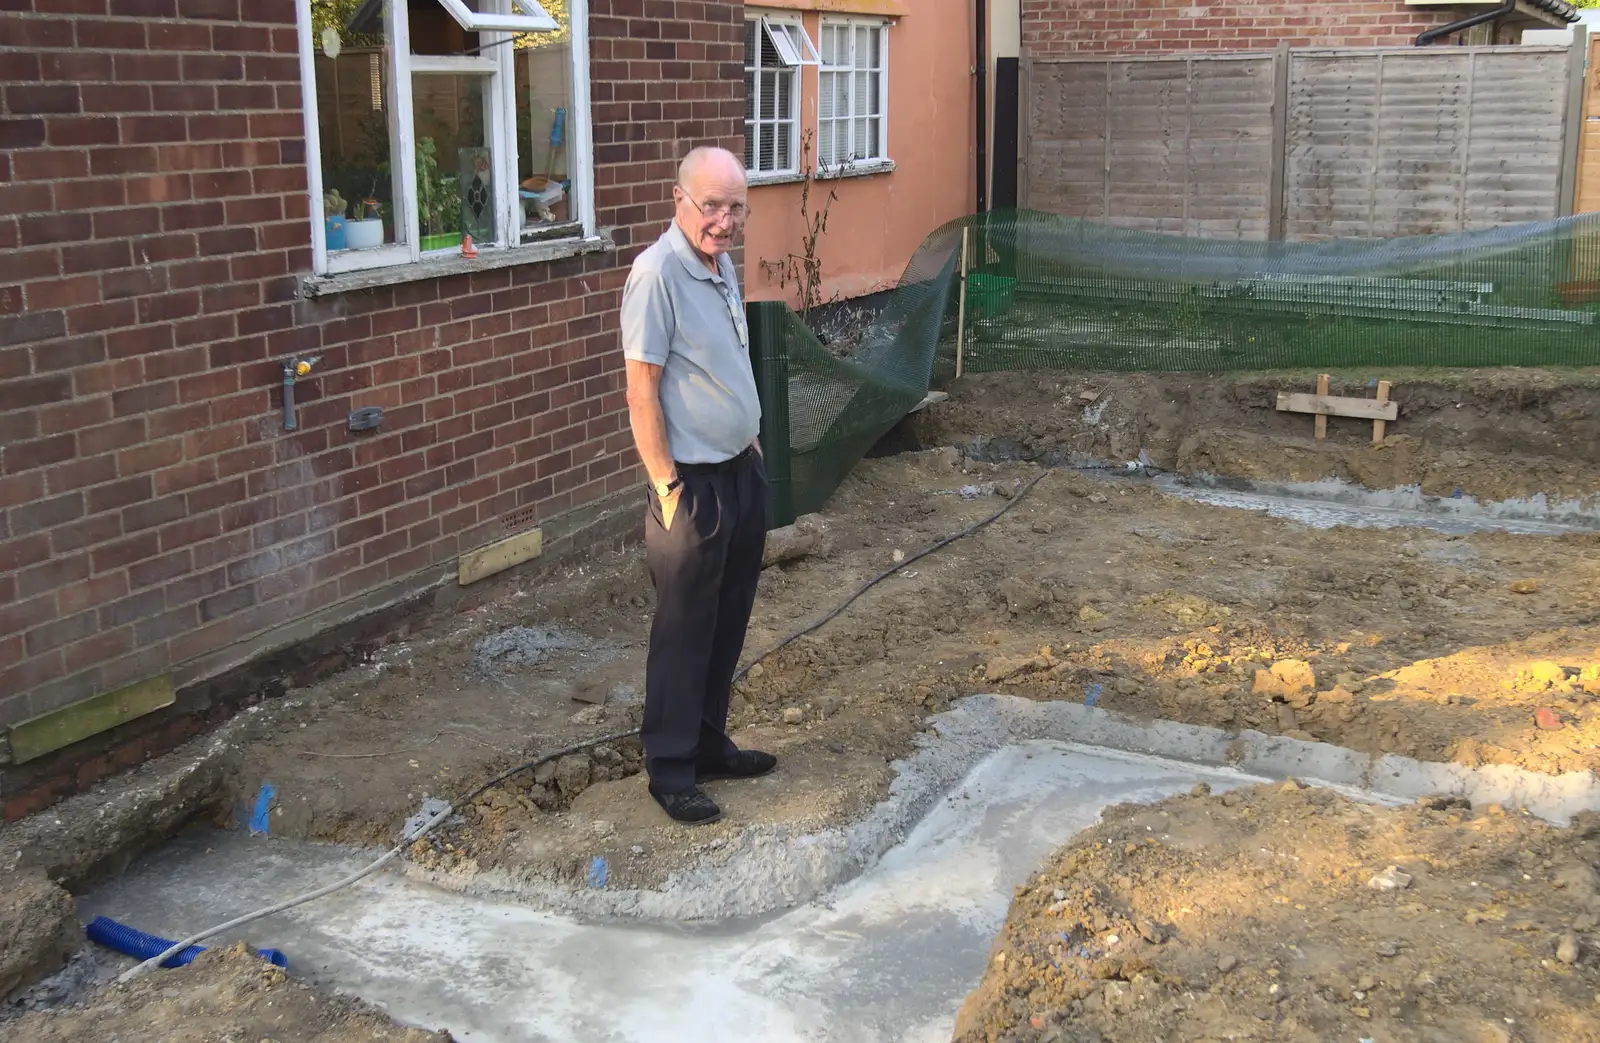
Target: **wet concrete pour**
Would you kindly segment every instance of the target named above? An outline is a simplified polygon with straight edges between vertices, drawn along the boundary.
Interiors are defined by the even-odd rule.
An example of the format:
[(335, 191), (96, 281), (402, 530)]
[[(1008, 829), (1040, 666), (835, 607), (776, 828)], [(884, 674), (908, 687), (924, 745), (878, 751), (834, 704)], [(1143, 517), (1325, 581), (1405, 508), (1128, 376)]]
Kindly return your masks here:
[[(367, 998), (404, 1023), (449, 1030), (464, 1042), (742, 1040), (918, 1043), (949, 1040), (956, 1010), (983, 972), (991, 940), (1004, 919), (1012, 890), (1052, 851), (1114, 803), (1156, 801), (1207, 781), (1216, 791), (1263, 780), (1238, 771), (1038, 739), (1004, 747), (984, 760), (876, 865), (823, 900), (764, 921), (743, 921), (704, 928), (619, 923), (589, 924), (519, 906), (446, 892), (396, 874), (378, 875), (335, 895), (251, 926), (249, 939), (287, 952), (293, 972), (321, 986)], [(324, 884), (366, 862), (366, 853), (231, 834), (193, 833), (133, 866), (123, 877), (78, 900), (84, 920), (101, 913), (148, 931), (176, 937)]]

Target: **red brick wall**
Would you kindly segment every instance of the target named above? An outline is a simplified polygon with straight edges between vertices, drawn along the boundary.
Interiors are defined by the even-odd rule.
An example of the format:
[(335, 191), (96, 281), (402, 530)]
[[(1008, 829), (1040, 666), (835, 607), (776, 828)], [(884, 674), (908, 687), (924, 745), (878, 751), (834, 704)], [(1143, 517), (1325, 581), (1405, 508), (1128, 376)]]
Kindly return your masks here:
[[(619, 248), (602, 254), (301, 301), (296, 290), (311, 261), (297, 43), (292, 0), (0, 0), (0, 664), (0, 726), (154, 674), (387, 584), (447, 569), (459, 553), (500, 535), (503, 515), (531, 507), (536, 521), (626, 488), (639, 479), (626, 423), (616, 311), (627, 262), (666, 225), (675, 158), (692, 143), (742, 144), (742, 7), (666, 0), (591, 0), (592, 59), (598, 217)], [(301, 431), (282, 431), (279, 358), (302, 352), (322, 355), (317, 371), (299, 386)], [(387, 411), (380, 433), (348, 434), (346, 412), (370, 404)]]
[(1170, 0), (1130, 3), (1120, 0), (1022, 0), (1022, 43), (1024, 56), (1043, 57), (1077, 53), (1157, 53), (1161, 52), (1267, 50), (1286, 40), (1291, 46), (1407, 46), (1424, 30), (1462, 17), (1462, 11), (1409, 7), (1399, 0), (1372, 3), (1367, 0), (1229, 0), (1225, 3), (1189, 3)]

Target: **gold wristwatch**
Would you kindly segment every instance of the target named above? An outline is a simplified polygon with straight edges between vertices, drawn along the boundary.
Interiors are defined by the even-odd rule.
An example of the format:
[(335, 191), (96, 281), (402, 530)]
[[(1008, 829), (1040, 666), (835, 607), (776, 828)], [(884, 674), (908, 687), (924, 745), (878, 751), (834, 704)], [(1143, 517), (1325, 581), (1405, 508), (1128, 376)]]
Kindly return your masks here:
[(682, 484), (682, 480), (681, 476), (675, 476), (670, 482), (662, 483), (652, 483), (652, 487), (658, 497), (663, 499), (669, 495)]

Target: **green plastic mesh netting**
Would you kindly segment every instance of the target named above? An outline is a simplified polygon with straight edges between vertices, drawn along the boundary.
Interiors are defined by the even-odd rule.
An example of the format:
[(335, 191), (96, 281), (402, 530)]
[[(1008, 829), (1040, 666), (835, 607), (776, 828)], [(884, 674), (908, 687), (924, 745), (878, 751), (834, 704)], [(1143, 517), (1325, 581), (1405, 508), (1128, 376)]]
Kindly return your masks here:
[(956, 369), (958, 330), (963, 371), (1220, 371), (1390, 366), (1395, 367), (1600, 366), (1600, 214), (1433, 236), (1293, 243), (1204, 240), (1129, 230), (1033, 212), (994, 212), (947, 224), (928, 237), (909, 263), (899, 285), (852, 354), (835, 358), (785, 304), (750, 304), (751, 349), (763, 400), (763, 432), (775, 494), (774, 525), (819, 508), (870, 447)]

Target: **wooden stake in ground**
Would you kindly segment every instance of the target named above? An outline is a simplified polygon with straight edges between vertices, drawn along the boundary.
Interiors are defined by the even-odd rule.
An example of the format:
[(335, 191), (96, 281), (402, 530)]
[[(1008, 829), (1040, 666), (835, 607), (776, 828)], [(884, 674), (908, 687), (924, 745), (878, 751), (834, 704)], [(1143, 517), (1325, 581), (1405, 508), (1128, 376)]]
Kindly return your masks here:
[(1374, 442), (1381, 442), (1388, 422), (1397, 419), (1399, 405), (1389, 400), (1390, 384), (1386, 381), (1379, 383), (1377, 399), (1332, 396), (1328, 393), (1331, 379), (1325, 374), (1318, 377), (1316, 394), (1279, 392), (1276, 407), (1278, 411), (1309, 413), (1315, 416), (1315, 436), (1319, 441), (1326, 438), (1328, 416), (1340, 416), (1374, 420)]
[[(1319, 413), (1316, 417), (1314, 423), (1316, 440), (1325, 440), (1327, 431), (1327, 416)], [(1330, 375), (1321, 373), (1317, 378), (1316, 393), (1319, 397), (1328, 397), (1330, 390)]]
[(963, 228), (961, 244), (959, 300), (958, 307), (958, 331), (957, 335), (955, 376), (958, 378), (962, 376), (964, 368), (964, 335), (967, 287), (968, 251), (970, 228)]
[[(1379, 418), (1373, 421), (1373, 442), (1374, 446), (1382, 444), (1386, 436), (1387, 420)], [(1377, 392), (1376, 401), (1380, 403), (1389, 403), (1391, 386), (1389, 381), (1379, 381), (1377, 385)]]

